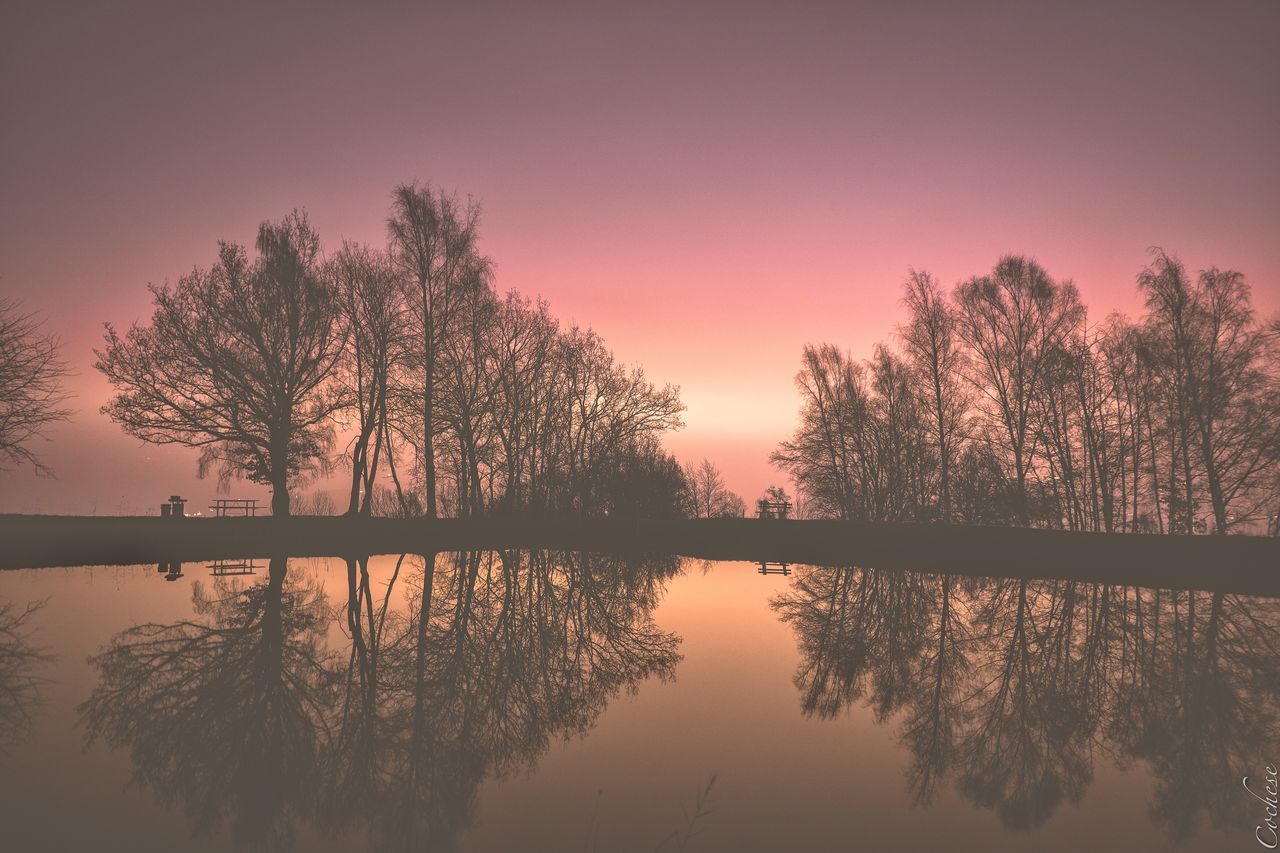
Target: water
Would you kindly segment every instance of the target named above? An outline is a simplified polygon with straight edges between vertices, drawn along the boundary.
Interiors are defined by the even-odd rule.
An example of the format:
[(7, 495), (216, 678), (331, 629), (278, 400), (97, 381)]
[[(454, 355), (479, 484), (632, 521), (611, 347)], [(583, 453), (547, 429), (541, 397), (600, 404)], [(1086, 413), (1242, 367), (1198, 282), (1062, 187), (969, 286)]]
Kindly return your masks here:
[(845, 568), (789, 567), (790, 574), (761, 574), (759, 565), (538, 552), (482, 552), (368, 560), (258, 560), (252, 574), (217, 576), (204, 564), (186, 563), (172, 582), (154, 566), (22, 570), (0, 573), (0, 822), (6, 850), (442, 849), (479, 850), (1251, 850), (1265, 810), (1240, 784), (1246, 774), (1260, 791), (1265, 764), (1280, 761), (1280, 608), (1273, 599), (1050, 582), (968, 579)]

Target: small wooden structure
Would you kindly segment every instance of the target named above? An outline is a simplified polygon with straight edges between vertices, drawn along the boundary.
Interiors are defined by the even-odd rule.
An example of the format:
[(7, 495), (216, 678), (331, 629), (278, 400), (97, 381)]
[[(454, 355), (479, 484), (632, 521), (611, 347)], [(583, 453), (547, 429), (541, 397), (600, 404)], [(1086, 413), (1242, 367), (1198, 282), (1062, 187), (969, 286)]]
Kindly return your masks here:
[(255, 574), (256, 569), (261, 567), (251, 559), (240, 559), (236, 560), (224, 559), (217, 559), (207, 565), (213, 576), (226, 576)]
[(216, 499), (210, 507), (215, 517), (246, 516), (255, 516), (258, 509), (258, 499)]
[(160, 515), (162, 518), (173, 517), (184, 517), (186, 499), (176, 495), (171, 495), (167, 502), (161, 504), (160, 509)]
[(772, 501), (765, 499), (761, 499), (757, 501), (757, 518), (762, 519), (787, 519), (792, 508), (791, 501)]
[(780, 562), (761, 561), (758, 573), (762, 575), (769, 575), (776, 574), (786, 576), (791, 574), (788, 563)]

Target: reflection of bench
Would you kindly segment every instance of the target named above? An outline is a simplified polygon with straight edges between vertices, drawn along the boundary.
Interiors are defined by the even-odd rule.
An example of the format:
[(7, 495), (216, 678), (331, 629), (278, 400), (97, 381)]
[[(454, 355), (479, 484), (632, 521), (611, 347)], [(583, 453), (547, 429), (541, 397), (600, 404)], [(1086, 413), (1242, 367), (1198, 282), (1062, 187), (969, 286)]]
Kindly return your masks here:
[(210, 507), (215, 517), (242, 516), (256, 516), (258, 499), (216, 499)]
[(219, 559), (208, 564), (213, 576), (225, 576), (254, 574), (256, 569), (260, 567), (252, 560), (233, 560)]
[(791, 574), (788, 563), (764, 561), (761, 561), (758, 572), (763, 575), (767, 575), (778, 574), (788, 576)]

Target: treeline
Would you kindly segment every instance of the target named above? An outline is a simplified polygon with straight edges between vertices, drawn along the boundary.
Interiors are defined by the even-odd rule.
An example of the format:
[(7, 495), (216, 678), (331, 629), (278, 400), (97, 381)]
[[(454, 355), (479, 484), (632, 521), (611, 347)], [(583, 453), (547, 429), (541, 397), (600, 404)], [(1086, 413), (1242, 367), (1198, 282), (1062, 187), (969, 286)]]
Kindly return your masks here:
[(678, 388), (651, 384), (640, 369), (621, 366), (593, 331), (559, 324), (543, 302), (495, 290), (492, 263), (478, 250), (479, 208), (448, 193), (414, 183), (395, 188), (384, 248), (346, 243), (328, 258), (304, 213), (260, 226), (253, 259), (243, 247), (223, 241), (213, 267), (195, 270), (171, 286), (152, 286), (155, 308), (151, 321), (121, 334), (109, 326), (96, 366), (117, 390), (103, 411), (140, 440), (201, 448), (200, 470), (270, 485), (273, 514), (289, 514), (289, 489), (343, 461), (350, 471), (348, 513), (474, 516), (493, 513), (672, 516), (684, 513), (687, 495), (682, 468), (658, 443), (663, 432), (681, 426)]
[(802, 397), (801, 424), (771, 459), (794, 478), (809, 514), (858, 520), (937, 521), (1112, 531), (1224, 533), (1263, 526), (1275, 536), (1280, 493), (1280, 326), (1256, 321), (1242, 274), (1211, 267), (1194, 277), (1171, 255), (1158, 251), (1137, 278), (1147, 313), (1135, 322), (1117, 314), (1091, 326), (1074, 284), (1054, 279), (1032, 259), (1003, 257), (990, 274), (962, 282), (948, 295), (928, 272), (911, 272), (904, 291), (908, 320), (899, 328), (900, 347), (878, 346), (871, 359), (861, 363), (832, 345), (806, 346), (797, 382)]

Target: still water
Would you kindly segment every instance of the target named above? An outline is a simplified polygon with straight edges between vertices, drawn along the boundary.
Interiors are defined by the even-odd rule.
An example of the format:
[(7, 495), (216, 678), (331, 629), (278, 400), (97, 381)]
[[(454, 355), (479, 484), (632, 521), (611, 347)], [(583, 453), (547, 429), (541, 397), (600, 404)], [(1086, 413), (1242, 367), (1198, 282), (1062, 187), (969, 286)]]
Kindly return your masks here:
[(1266, 808), (1243, 788), (1243, 775), (1262, 792), (1266, 765), (1280, 763), (1280, 607), (1273, 599), (1063, 582), (979, 580), (852, 568), (778, 567), (574, 553), (492, 551), (421, 556), (257, 561), (251, 564), (65, 568), (0, 572), (0, 848), (8, 850), (452, 850), (578, 851), (993, 850), (1252, 850)]

